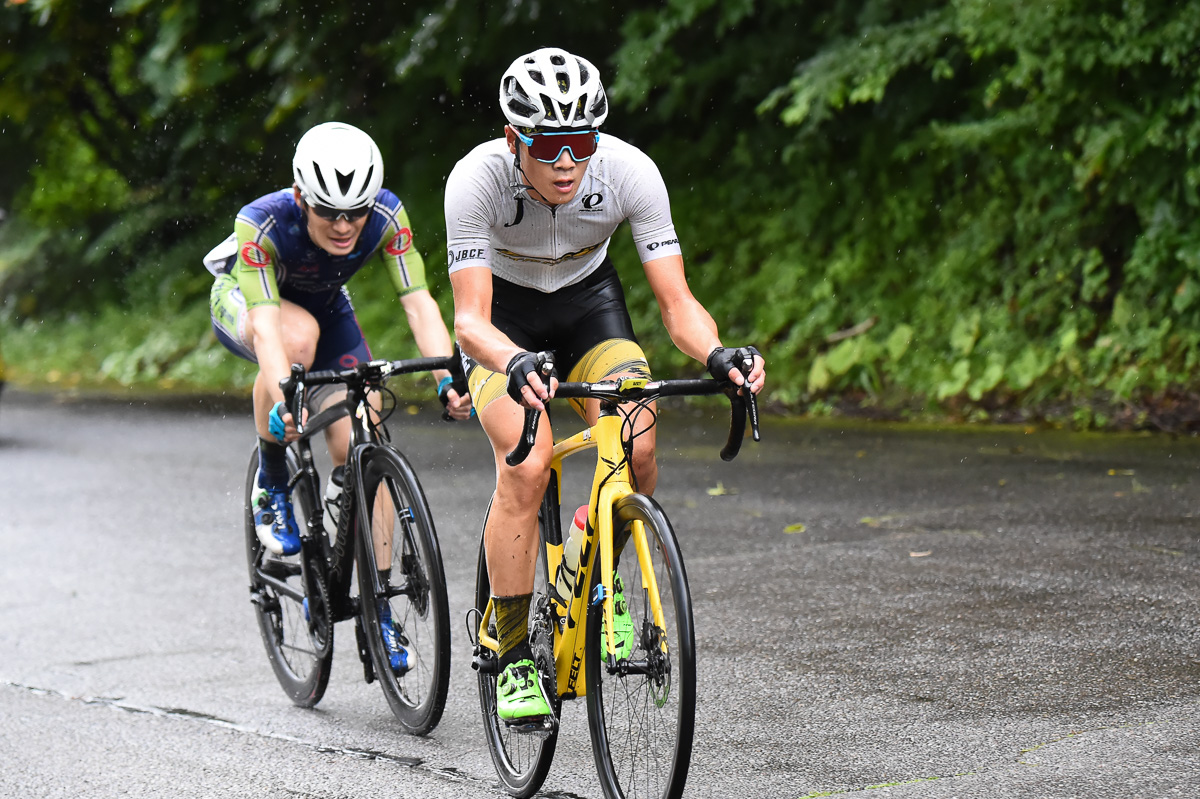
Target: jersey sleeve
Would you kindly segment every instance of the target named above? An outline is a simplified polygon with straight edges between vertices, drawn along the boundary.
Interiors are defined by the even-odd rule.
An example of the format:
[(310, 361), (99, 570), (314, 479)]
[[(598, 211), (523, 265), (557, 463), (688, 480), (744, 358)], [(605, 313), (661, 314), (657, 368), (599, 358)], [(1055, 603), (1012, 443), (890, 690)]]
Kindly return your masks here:
[(447, 232), (447, 261), (449, 273), (470, 267), (482, 267), (491, 270), (491, 242), (490, 229), (492, 216), (487, 205), (486, 179), (482, 162), (472, 154), (457, 163), (447, 181), (444, 204)]
[(269, 216), (265, 223), (254, 215), (247, 214), (244, 208), (235, 221), (235, 233), (237, 240), (237, 256), (231, 271), (245, 299), (247, 309), (267, 305), (279, 306), (280, 300), (277, 277), (278, 254), (276, 245), (268, 233), (273, 221)]
[(414, 245), (414, 237), (406, 209), (396, 196), (381, 190), (378, 202), (384, 202), (383, 209), (388, 215), (389, 221), (384, 233), (380, 254), (388, 271), (389, 277), (397, 293), (401, 297), (427, 288), (425, 261)]
[(626, 215), (630, 224), (634, 243), (642, 263), (667, 256), (683, 254), (671, 215), (668, 192), (660, 171), (651, 158), (635, 148), (629, 147), (635, 168), (626, 173), (628, 182), (622, 194), (627, 198)]

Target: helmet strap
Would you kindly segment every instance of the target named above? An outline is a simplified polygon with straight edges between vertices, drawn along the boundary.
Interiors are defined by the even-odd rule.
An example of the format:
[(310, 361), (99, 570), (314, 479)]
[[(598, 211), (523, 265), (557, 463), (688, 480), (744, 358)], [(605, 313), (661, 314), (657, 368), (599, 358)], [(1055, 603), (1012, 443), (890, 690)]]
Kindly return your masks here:
[[(536, 188), (529, 183), (529, 179), (521, 164), (520, 157), (520, 144), (518, 141), (514, 158), (514, 165), (518, 174), (525, 182), (518, 181), (513, 187), (525, 189), (528, 192), (534, 193), (541, 197), (540, 192), (537, 192)], [(531, 198), (543, 204), (549, 204), (538, 200), (531, 195)]]

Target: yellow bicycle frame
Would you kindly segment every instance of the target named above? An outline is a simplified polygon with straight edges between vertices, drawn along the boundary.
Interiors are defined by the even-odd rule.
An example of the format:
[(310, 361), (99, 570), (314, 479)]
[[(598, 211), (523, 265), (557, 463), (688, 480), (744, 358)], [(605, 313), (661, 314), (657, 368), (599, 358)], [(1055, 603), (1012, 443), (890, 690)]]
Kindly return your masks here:
[[(598, 449), (596, 467), (590, 496), (586, 537), (580, 549), (580, 566), (568, 607), (562, 607), (552, 599), (556, 620), (553, 649), (559, 697), (574, 698), (585, 695), (584, 660), (588, 603), (593, 599), (586, 594), (596, 560), (592, 556), (595, 547), (599, 546), (598, 559), (602, 592), (606, 661), (615, 662), (612, 573), (614, 565), (613, 538), (613, 511), (618, 501), (634, 492), (622, 443), (622, 429), (626, 419), (618, 411), (601, 414), (595, 425), (556, 443), (554, 447), (551, 468), (557, 478), (561, 505), (562, 461), (568, 456), (592, 448)], [(642, 588), (649, 596), (655, 625), (665, 630), (666, 626), (648, 544), (642, 522), (632, 523), (630, 540), (638, 556)], [(480, 621), (479, 643), (497, 652), (499, 643), (486, 632), (494, 610), (490, 599)], [(563, 545), (545, 543), (548, 580), (553, 583), (563, 552)], [(619, 378), (617, 390), (643, 387), (648, 381), (642, 378)]]

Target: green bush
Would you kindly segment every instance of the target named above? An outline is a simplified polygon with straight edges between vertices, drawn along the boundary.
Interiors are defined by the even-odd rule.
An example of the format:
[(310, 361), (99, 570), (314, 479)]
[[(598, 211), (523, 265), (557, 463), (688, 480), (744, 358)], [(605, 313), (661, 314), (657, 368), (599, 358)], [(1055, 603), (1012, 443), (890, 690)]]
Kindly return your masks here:
[[(494, 105), (497, 76), (514, 55), (552, 41), (585, 54), (603, 69), (613, 108), (605, 129), (651, 152), (668, 182), (693, 290), (718, 320), (727, 343), (754, 342), (770, 357), (771, 400), (782, 407), (984, 418), (1048, 417), (1078, 426), (1195, 424), (1193, 374), (1200, 342), (1200, 170), (1195, 157), (1200, 135), (1200, 5), (1139, 0), (1000, 4), (976, 0), (876, 0), (861, 4), (775, 0), (678, 0), (658, 6), (583, 1), (566, 14), (524, 0), (501, 7), (423, 1), (389, 13), (390, 27), (364, 28), (375, 3), (325, 10), (314, 28), (300, 0), (260, 0), (238, 13), (218, 12), (196, 1), (95, 3), (33, 1), (0, 10), (0, 28), (13, 46), (0, 53), (0, 116), (19, 135), (0, 139), (0, 205), (19, 209), (0, 229), (0, 276), (6, 354), (11, 362), (52, 351), (33, 342), (42, 331), (104, 343), (56, 354), (84, 379), (245, 384), (207, 337), (204, 276), (197, 262), (242, 203), (286, 180), (291, 143), (307, 125), (332, 116), (364, 124), (381, 140), (392, 186), (409, 204), (446, 318), (451, 307), (441, 248), (441, 186), (452, 165), (473, 144), (500, 131)], [(658, 372), (700, 371), (672, 347), (624, 232), (613, 247), (640, 335)], [(379, 353), (412, 351), (400, 310), (380, 275), (363, 274), (351, 286), (369, 339)], [(142, 327), (132, 310), (159, 317)]]

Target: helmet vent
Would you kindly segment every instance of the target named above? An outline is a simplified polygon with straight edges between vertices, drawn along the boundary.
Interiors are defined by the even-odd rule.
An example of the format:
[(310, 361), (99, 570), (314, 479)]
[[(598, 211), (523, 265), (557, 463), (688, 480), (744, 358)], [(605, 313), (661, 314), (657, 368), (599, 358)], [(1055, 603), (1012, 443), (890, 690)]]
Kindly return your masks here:
[(514, 96), (508, 103), (508, 108), (515, 114), (522, 116), (526, 116), (532, 114), (537, 110), (535, 106), (529, 102)]
[(347, 175), (345, 175), (335, 170), (335, 174), (338, 182), (339, 188), (342, 194), (347, 194), (353, 182), (354, 171)]
[(314, 161), (312, 165), (319, 185), (322, 191), (327, 195), (329, 194), (329, 190), (319, 165)]
[(542, 72), (535, 70), (530, 70), (528, 74), (534, 80), (539, 84), (545, 86), (546, 82)]

